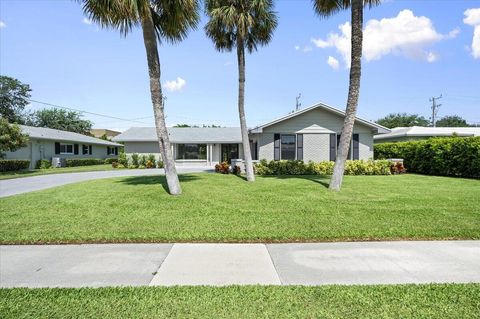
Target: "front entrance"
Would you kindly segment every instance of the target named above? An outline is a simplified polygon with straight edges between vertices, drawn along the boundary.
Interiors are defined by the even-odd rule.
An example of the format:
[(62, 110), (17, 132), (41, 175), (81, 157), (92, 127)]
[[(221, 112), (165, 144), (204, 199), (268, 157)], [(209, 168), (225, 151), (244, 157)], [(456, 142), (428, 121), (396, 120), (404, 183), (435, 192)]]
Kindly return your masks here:
[(239, 157), (239, 153), (238, 148), (239, 150), (238, 144), (222, 144), (221, 147), (221, 162), (227, 162), (230, 164), (232, 159), (238, 159)]

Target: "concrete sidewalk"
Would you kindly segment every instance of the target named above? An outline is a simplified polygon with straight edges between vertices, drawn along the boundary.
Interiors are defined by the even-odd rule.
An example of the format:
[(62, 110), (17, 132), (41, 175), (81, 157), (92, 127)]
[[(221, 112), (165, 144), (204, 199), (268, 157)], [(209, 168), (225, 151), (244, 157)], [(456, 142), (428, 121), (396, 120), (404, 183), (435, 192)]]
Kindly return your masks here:
[(0, 287), (81, 287), (159, 285), (167, 286), (178, 285), (229, 285), (233, 284), (290, 285), (361, 284), (432, 283), (457, 283), (480, 282), (480, 241), (406, 241), (396, 242), (311, 243), (303, 244), (125, 244), (22, 246), (0, 246)]

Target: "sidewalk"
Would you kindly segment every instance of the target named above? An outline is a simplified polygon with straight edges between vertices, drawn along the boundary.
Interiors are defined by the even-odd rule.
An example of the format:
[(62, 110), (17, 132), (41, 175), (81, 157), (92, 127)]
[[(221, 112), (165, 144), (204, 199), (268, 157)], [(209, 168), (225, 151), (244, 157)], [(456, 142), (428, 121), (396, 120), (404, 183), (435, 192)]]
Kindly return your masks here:
[(435, 283), (453, 282), (457, 283), (480, 282), (480, 241), (399, 241), (393, 242), (313, 243), (283, 244), (102, 244), (88, 245), (0, 246), (0, 287), (81, 287), (161, 285), (229, 285), (233, 284), (290, 285), (361, 284)]

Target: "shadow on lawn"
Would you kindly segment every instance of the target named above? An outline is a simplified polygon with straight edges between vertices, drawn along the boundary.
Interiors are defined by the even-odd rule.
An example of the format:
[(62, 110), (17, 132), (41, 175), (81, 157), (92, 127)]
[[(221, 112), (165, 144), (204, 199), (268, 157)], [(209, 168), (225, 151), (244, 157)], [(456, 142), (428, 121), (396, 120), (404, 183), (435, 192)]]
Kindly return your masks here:
[(300, 179), (307, 180), (312, 182), (317, 183), (327, 188), (329, 187), (329, 182), (330, 178), (329, 176), (311, 175), (272, 175), (268, 176), (263, 176), (266, 178), (289, 179)]
[[(167, 193), (168, 191), (167, 183), (165, 175), (157, 175), (153, 176), (145, 176), (129, 177), (118, 181), (118, 183), (121, 183), (129, 185), (161, 185)], [(200, 179), (197, 175), (183, 174), (178, 176), (181, 184), (182, 183), (193, 181)]]

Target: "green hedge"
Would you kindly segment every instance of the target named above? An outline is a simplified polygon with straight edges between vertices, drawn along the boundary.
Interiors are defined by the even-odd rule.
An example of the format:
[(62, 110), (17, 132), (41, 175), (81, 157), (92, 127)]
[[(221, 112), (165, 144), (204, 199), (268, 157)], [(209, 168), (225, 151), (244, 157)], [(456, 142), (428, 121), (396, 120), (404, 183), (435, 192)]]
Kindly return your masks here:
[(40, 160), (38, 160), (35, 167), (37, 169), (47, 169), (52, 168), (52, 166), (51, 161), (44, 159)]
[(404, 165), (409, 172), (431, 175), (469, 177), (480, 178), (480, 137), (448, 137), (444, 138), (434, 138), (418, 141), (375, 144), (374, 149), (375, 159), (402, 158), (404, 161)]
[(112, 164), (114, 162), (118, 162), (118, 158), (108, 158), (104, 160), (104, 164)]
[(68, 167), (85, 166), (96, 165), (100, 165), (105, 163), (105, 160), (101, 159), (89, 158), (68, 158), (70, 159), (66, 159), (66, 166)]
[[(330, 161), (314, 162), (305, 163), (302, 161), (270, 161), (262, 160), (255, 165), (256, 173), (260, 175), (331, 175), (333, 172), (334, 162)], [(385, 160), (378, 161), (368, 160), (369, 161), (361, 160), (346, 161), (345, 172), (346, 175), (390, 175), (392, 163)]]
[(10, 160), (0, 159), (0, 170), (1, 172), (14, 171), (24, 170), (29, 168), (30, 162), (29, 160)]

